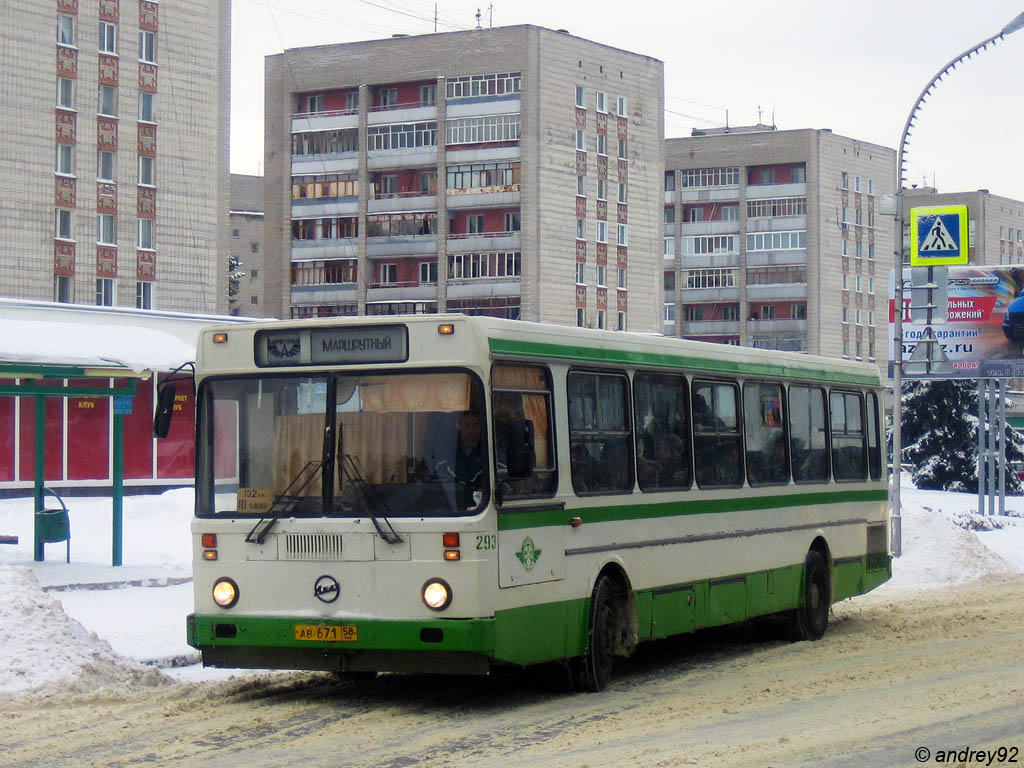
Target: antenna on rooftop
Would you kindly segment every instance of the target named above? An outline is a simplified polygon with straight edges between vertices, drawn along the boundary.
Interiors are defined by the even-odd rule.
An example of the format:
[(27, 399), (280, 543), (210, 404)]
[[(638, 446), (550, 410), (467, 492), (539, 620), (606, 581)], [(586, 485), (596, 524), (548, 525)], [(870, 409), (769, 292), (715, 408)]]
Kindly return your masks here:
[(493, 14), (494, 6), (492, 2), (489, 6), (489, 28), (493, 28)]
[(757, 107), (758, 119), (758, 125), (760, 125), (762, 120), (762, 108), (760, 104), (759, 103)]
[(476, 29), (482, 29), (481, 22), (482, 15), (481, 13), (481, 9), (478, 7), (476, 14), (476, 18), (477, 22)]

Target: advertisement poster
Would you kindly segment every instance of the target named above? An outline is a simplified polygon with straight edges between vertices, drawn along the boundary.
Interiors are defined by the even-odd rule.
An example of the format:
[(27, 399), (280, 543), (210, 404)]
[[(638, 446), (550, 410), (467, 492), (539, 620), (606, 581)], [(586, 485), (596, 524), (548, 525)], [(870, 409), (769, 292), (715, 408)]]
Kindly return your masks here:
[[(1024, 265), (980, 267), (950, 267), (948, 281), (948, 319), (946, 323), (932, 325), (932, 329), (945, 355), (953, 365), (953, 372), (933, 378), (995, 378), (1024, 376)], [(910, 322), (911, 272), (909, 268), (904, 270), (904, 304), (902, 358), (904, 363), (910, 359), (925, 329), (925, 325)], [(889, 323), (894, 322), (894, 282), (890, 272)], [(890, 333), (888, 356), (888, 375), (893, 376), (894, 338)], [(926, 376), (907, 375), (907, 378), (930, 378)]]

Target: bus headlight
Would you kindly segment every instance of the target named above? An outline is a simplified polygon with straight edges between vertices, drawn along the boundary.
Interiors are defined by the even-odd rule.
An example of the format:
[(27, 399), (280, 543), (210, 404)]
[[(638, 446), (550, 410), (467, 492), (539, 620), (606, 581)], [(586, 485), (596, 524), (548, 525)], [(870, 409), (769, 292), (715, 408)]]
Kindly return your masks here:
[(237, 603), (239, 596), (239, 592), (237, 584), (229, 578), (220, 578), (215, 583), (212, 590), (212, 596), (215, 603), (223, 608), (231, 608)]
[(449, 585), (443, 579), (435, 578), (426, 582), (422, 589), (422, 598), (427, 607), (436, 611), (441, 611), (445, 609), (450, 605), (452, 598), (452, 591)]

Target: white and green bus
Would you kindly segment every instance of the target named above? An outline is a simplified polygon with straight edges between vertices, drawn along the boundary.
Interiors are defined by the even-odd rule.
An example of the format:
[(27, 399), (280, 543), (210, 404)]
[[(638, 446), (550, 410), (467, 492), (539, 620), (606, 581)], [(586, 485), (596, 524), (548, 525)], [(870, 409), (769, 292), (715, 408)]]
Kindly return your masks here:
[(640, 642), (781, 613), (797, 638), (818, 639), (825, 632), (832, 602), (867, 592), (890, 577), (886, 483), (882, 472), (881, 381), (875, 365), (619, 332), (607, 332), (459, 315), (429, 315), (254, 323), (203, 332), (196, 365), (196, 509), (193, 523), (195, 611), (188, 619), (188, 639), (209, 666), (229, 667), (485, 674), (495, 666), (563, 661), (581, 688), (604, 689), (616, 657), (628, 656)]

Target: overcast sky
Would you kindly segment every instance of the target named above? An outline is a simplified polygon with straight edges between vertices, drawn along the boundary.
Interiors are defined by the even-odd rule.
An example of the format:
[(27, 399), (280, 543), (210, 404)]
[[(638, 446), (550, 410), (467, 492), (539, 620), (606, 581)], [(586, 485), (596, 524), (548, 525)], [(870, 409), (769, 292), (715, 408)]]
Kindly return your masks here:
[[(658, 58), (665, 63), (666, 136), (688, 136), (691, 130), (726, 124), (746, 125), (774, 120), (779, 129), (831, 128), (835, 133), (896, 148), (910, 108), (931, 77), (956, 55), (998, 32), (1024, 8), (1024, 0), (863, 0), (849, 4), (818, 0), (743, 0), (671, 3), (642, 0), (614, 3), (499, 0), (491, 6), (453, 0), (437, 3), (437, 32), (474, 28), (479, 6), (484, 27), (531, 23)], [(1022, 141), (1024, 134), (1024, 33), (1022, 29), (959, 67), (941, 83), (924, 106), (908, 146), (908, 185), (926, 183), (948, 192), (987, 188), (994, 194), (1024, 200)], [(232, 0), (231, 171), (237, 173), (263, 173), (263, 57), (290, 48), (434, 32), (435, 3), (419, 0)]]

